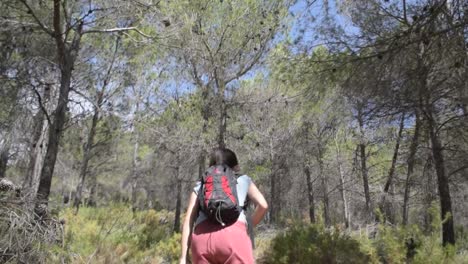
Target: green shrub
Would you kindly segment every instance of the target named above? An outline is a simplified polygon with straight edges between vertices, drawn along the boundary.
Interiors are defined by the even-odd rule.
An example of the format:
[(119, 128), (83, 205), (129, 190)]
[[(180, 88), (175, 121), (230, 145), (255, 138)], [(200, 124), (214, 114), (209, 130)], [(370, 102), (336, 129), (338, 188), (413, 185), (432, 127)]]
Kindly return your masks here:
[(405, 263), (407, 256), (407, 250), (406, 243), (410, 243), (407, 241), (415, 241), (414, 239), (406, 238), (406, 232), (400, 229), (395, 229), (391, 227), (383, 225), (378, 226), (378, 232), (376, 236), (373, 241), (373, 245), (375, 248), (378, 255), (379, 259), (382, 263)]
[(171, 230), (169, 225), (164, 223), (163, 219), (165, 219), (167, 212), (164, 211), (159, 213), (152, 209), (147, 211), (142, 212), (141, 216), (139, 216), (138, 223), (142, 227), (139, 231), (140, 235), (138, 238), (138, 246), (142, 249), (146, 249), (157, 244), (160, 241), (170, 236)]
[(416, 264), (435, 263), (468, 263), (468, 256), (463, 250), (466, 241), (461, 233), (459, 233), (459, 238), (456, 245), (443, 246), (441, 240), (441, 232), (442, 220), (440, 216), (439, 208), (437, 204), (433, 204), (430, 208), (428, 212), (431, 216), (432, 221), (429, 233), (424, 234), (418, 225), (393, 227), (385, 225), (379, 225), (377, 234), (372, 240), (365, 237), (360, 237), (361, 244), (369, 244), (374, 248), (381, 263), (412, 263)]
[(179, 257), (180, 257), (181, 247), (180, 243), (181, 239), (181, 235), (180, 233), (176, 233), (167, 239), (159, 242), (156, 247), (156, 252), (158, 256), (164, 260), (164, 263), (178, 263)]
[(371, 256), (362, 251), (359, 242), (351, 237), (337, 230), (327, 230), (318, 225), (306, 225), (298, 224), (293, 226), (287, 231), (279, 235), (273, 240), (271, 252), (265, 254), (265, 258), (259, 262), (264, 263), (273, 264), (288, 263), (373, 263)]
[(106, 207), (98, 208), (82, 207), (76, 216), (73, 209), (67, 209), (63, 211), (62, 217), (66, 219), (65, 238), (65, 247), (61, 249), (54, 249), (50, 258), (50, 263), (60, 263), (64, 256), (67, 263), (84, 263), (88, 262), (95, 263), (160, 263), (160, 260), (151, 260), (159, 255), (155, 251), (158, 244), (171, 239), (171, 225), (173, 214), (164, 210), (157, 212), (153, 210), (138, 211), (134, 215), (128, 205), (122, 204), (117, 204)]
[[(431, 224), (431, 232), (426, 235), (422, 235), (422, 232), (419, 232), (418, 240), (421, 241), (419, 245), (416, 250), (416, 254), (412, 262), (416, 264), (435, 263), (468, 263), (468, 261), (459, 262), (457, 259), (460, 259), (461, 256), (456, 256), (456, 251), (457, 245), (451, 245), (443, 246), (441, 240), (441, 230), (442, 224), (446, 219), (442, 220), (440, 214), (440, 209), (437, 203), (433, 203), (428, 212), (431, 216), (432, 221)], [(414, 229), (418, 229), (415, 226)]]

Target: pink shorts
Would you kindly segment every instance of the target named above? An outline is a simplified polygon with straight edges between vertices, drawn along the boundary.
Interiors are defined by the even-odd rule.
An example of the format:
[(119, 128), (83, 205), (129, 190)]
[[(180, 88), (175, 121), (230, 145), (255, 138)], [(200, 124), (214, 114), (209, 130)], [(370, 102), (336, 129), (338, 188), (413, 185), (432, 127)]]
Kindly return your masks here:
[(250, 264), (254, 263), (252, 245), (247, 232), (247, 227), (245, 223), (239, 221), (229, 226), (224, 228), (217, 224), (208, 221), (204, 221), (197, 225), (192, 235), (191, 247), (192, 253), (192, 260), (194, 264), (222, 264)]

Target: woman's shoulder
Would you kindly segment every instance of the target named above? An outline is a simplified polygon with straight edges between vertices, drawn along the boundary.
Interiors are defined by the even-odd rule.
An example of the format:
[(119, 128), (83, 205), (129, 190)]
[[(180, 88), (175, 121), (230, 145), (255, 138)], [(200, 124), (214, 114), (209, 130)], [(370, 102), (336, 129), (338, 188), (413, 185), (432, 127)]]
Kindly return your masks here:
[(249, 184), (253, 181), (252, 180), (248, 175), (244, 174), (240, 176), (237, 179), (238, 182), (244, 182)]
[(201, 185), (201, 181), (196, 181), (195, 185), (193, 189), (193, 191), (196, 193), (194, 194), (198, 194), (199, 189), (200, 191)]

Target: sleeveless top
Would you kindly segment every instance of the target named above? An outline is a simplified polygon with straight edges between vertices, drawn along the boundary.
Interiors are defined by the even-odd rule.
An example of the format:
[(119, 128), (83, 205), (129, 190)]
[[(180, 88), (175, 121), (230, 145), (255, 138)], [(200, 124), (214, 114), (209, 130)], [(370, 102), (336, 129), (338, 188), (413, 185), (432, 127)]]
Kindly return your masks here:
[[(237, 192), (239, 204), (239, 206), (243, 207), (247, 197), (249, 187), (251, 182), (252, 182), (250, 177), (246, 175), (242, 175), (237, 178)], [(194, 227), (200, 223), (207, 219), (207, 216), (200, 210), (197, 218), (195, 222)], [(245, 213), (243, 209), (239, 216), (238, 221), (241, 221), (247, 224), (248, 224), (247, 218)], [(197, 196), (201, 186), (201, 182), (197, 181), (196, 185), (193, 189), (195, 193)]]

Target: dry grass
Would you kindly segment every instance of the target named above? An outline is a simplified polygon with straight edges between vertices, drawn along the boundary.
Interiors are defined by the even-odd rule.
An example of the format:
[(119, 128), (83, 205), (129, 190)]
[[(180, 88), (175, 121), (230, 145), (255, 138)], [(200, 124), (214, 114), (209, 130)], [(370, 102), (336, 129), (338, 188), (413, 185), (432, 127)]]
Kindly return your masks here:
[(52, 245), (61, 245), (63, 238), (63, 224), (59, 221), (53, 218), (38, 222), (32, 210), (29, 210), (25, 199), (16, 197), (16, 195), (2, 192), (0, 195), (0, 263), (45, 263), (48, 251), (43, 248)]

